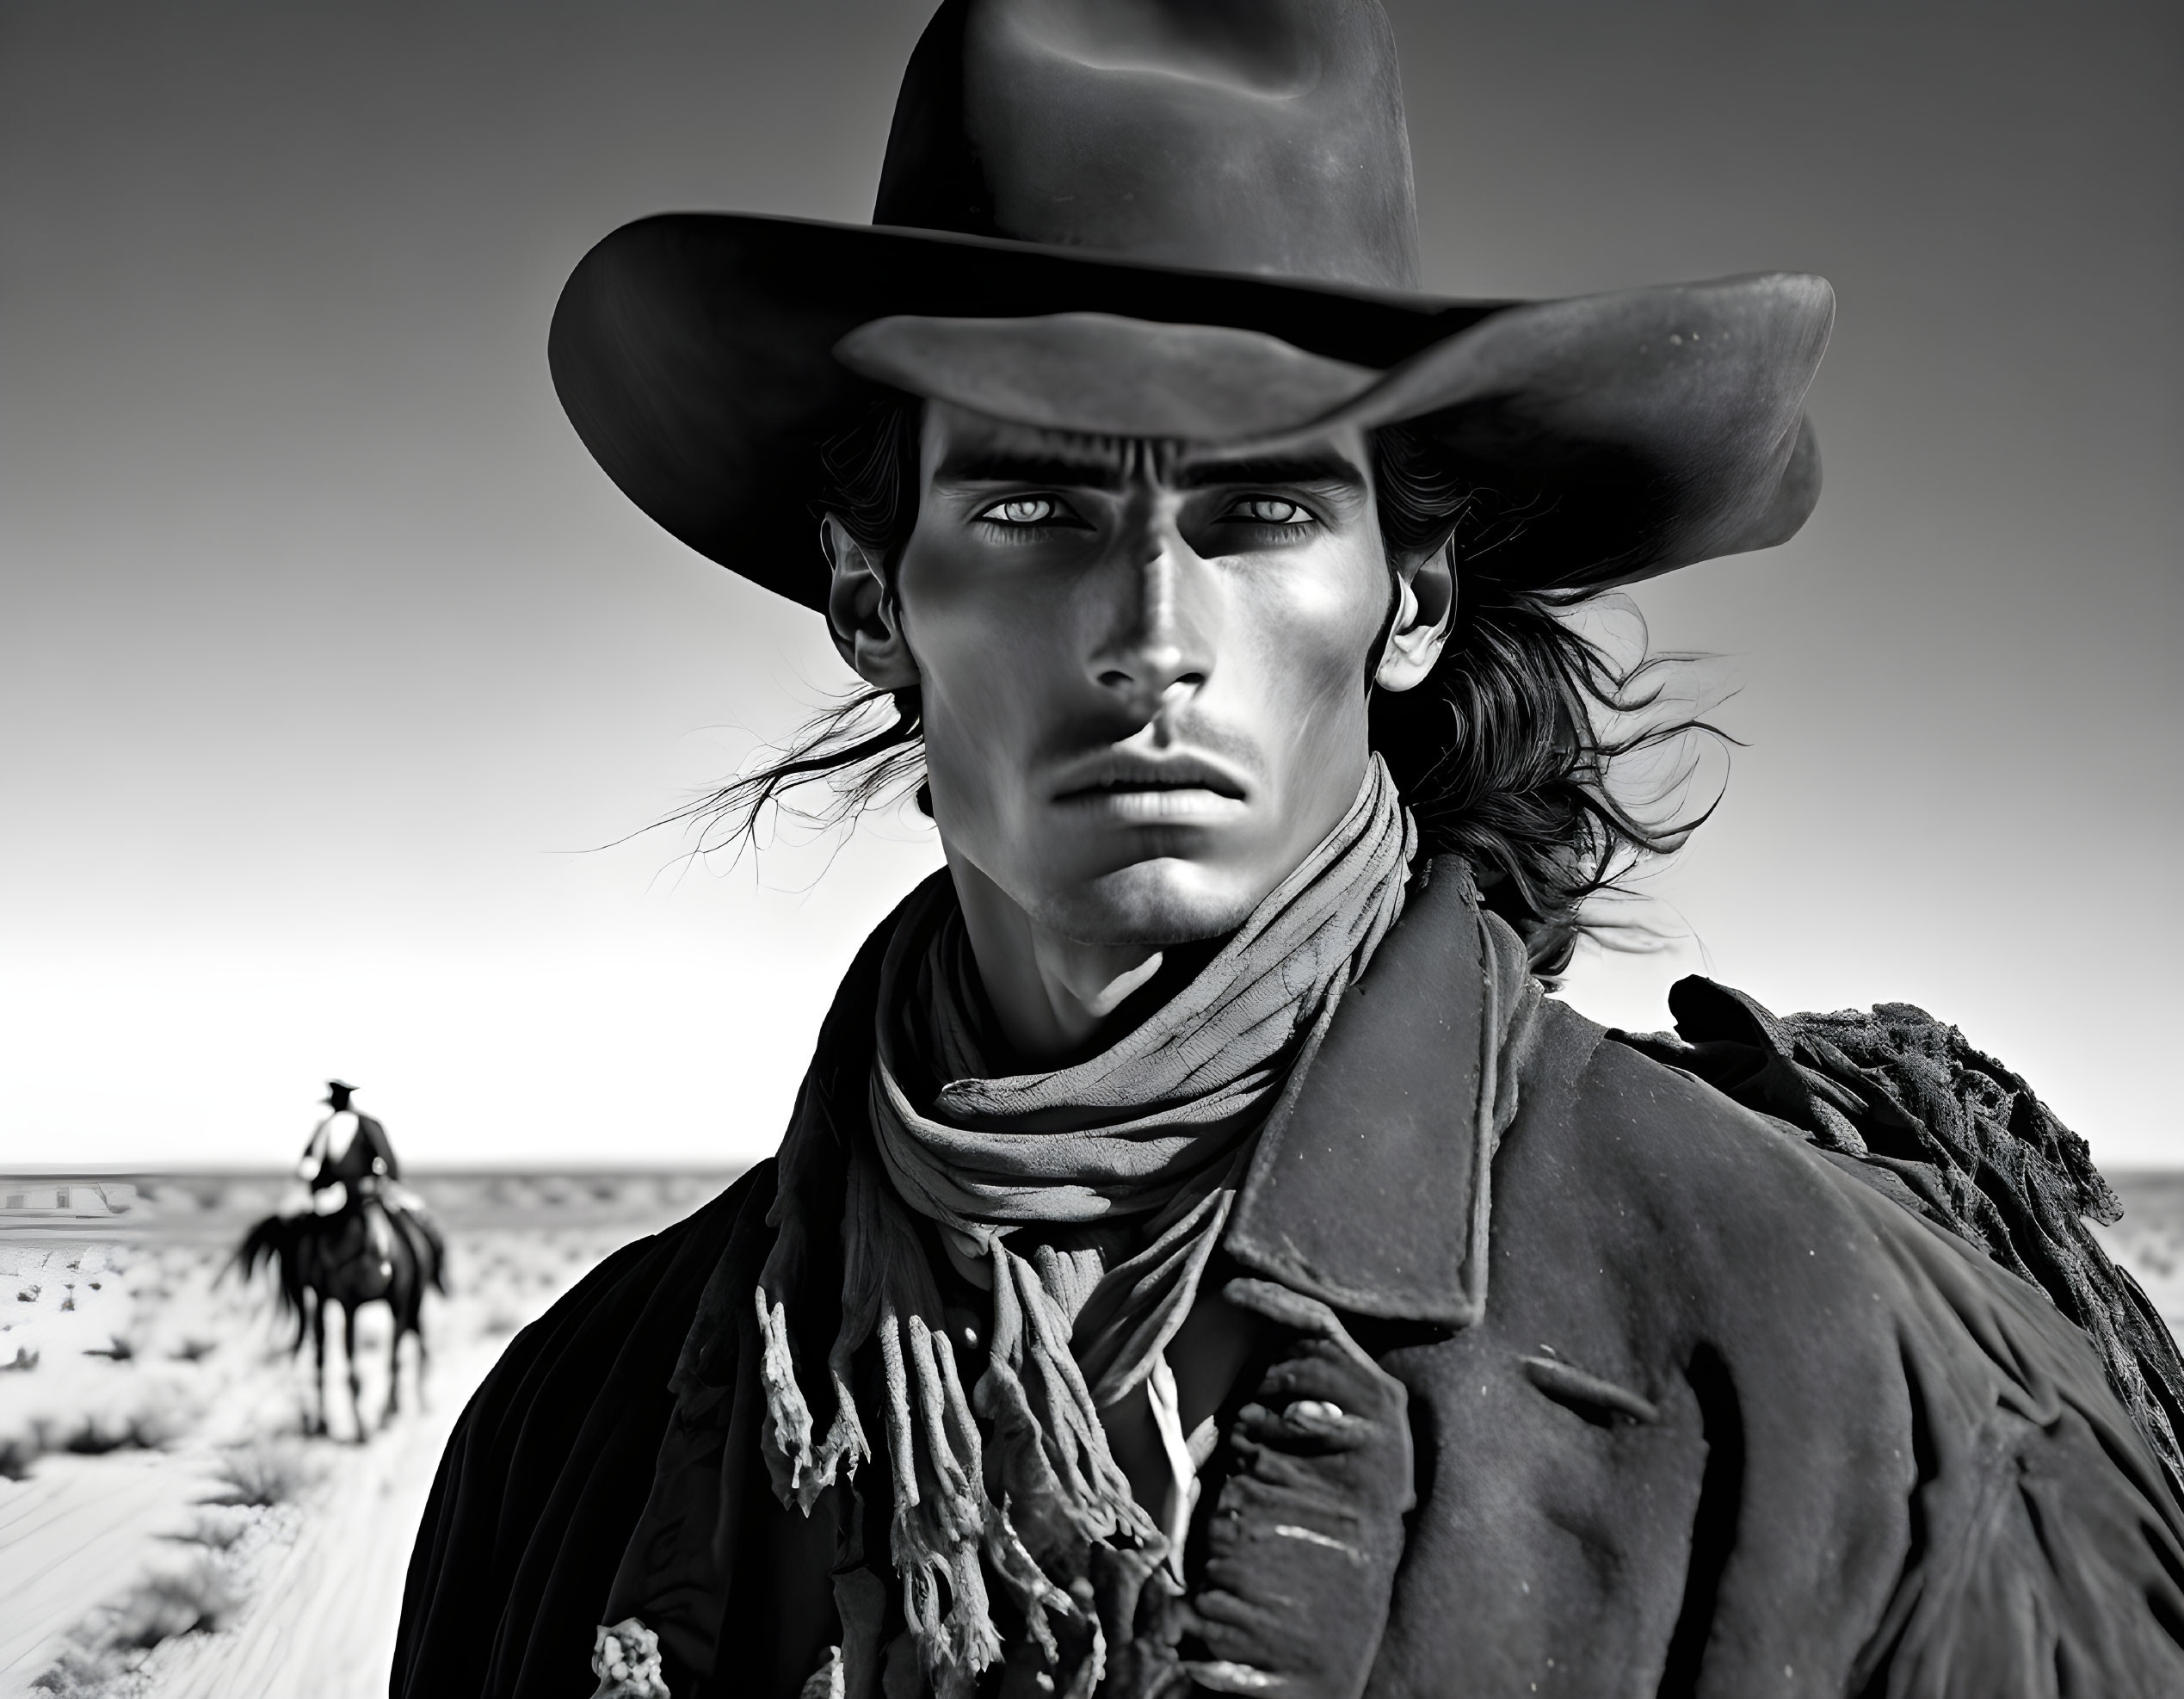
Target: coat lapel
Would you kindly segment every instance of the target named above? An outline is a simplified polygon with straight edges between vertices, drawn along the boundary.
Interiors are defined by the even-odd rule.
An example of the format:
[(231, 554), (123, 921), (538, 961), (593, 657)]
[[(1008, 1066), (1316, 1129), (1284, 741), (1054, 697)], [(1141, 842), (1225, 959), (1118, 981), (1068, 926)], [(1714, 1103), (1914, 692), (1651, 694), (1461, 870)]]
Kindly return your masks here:
[(1434, 859), (1365, 974), (1345, 995), (1317, 1052), (1299, 1063), (1304, 1077), (1268, 1119), (1223, 1240), (1225, 1249), (1246, 1268), (1354, 1314), (1462, 1327), (1478, 1319), (1484, 1297), (1489, 1183), (1506, 988), (1497, 984), (1468, 868), (1457, 856)]

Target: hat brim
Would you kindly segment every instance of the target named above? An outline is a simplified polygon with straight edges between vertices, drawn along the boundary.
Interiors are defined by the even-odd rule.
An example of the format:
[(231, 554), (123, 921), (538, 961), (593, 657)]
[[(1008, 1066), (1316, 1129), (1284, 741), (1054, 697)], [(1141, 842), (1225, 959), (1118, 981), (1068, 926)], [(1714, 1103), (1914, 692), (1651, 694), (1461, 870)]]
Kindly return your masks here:
[[(1817, 465), (1800, 408), (1832, 321), (1832, 294), (1821, 279), (1777, 275), (1544, 303), (1447, 300), (1135, 263), (1061, 249), (922, 231), (721, 213), (669, 213), (626, 225), (590, 250), (565, 287), (548, 337), (552, 378), (580, 438), (619, 488), (663, 528), (703, 555), (806, 607), (824, 607), (827, 576), (815, 541), (819, 445), (854, 423), (890, 387), (850, 369), (835, 351), (848, 333), (882, 318), (1017, 320), (1081, 314), (1260, 333), (1366, 374), (1319, 422), (1412, 423), (1446, 444), (1460, 475), (1495, 488), (1526, 515), (1473, 569), (1522, 588), (1570, 588), (1628, 582), (1701, 559), (1772, 545), (1796, 532), (1817, 495)], [(1295, 419), (1237, 418), (1237, 439), (1280, 435)]]

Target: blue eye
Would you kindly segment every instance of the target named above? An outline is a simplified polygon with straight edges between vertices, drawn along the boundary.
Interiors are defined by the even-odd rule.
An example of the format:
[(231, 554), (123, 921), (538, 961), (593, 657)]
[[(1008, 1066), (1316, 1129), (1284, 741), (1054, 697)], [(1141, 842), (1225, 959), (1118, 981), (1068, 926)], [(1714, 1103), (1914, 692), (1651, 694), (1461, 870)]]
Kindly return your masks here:
[(1028, 527), (1051, 523), (1063, 514), (1061, 504), (1052, 497), (1040, 496), (1011, 497), (995, 504), (978, 516), (991, 522), (1010, 527)]
[(1294, 527), (1311, 522), (1313, 516), (1298, 503), (1282, 498), (1259, 497), (1242, 499), (1233, 505), (1227, 516), (1247, 522), (1277, 527)]

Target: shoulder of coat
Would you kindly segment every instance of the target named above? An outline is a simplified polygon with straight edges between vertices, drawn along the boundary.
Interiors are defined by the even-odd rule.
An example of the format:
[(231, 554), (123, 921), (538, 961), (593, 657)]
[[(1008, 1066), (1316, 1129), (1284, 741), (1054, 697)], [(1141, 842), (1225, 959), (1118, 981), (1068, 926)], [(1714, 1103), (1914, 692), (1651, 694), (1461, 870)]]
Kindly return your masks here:
[[(1611, 1040), (1582, 1047), (1581, 1064), (1558, 1066), (1554, 1046), (1545, 1046), (1526, 1077), (1522, 1105), (1495, 1164), (1498, 1201), (1515, 1213), (1552, 1194), (1556, 1214), (1600, 1242), (1603, 1255), (1671, 1263), (1705, 1277), (1733, 1280), (1767, 1270), (1773, 1279), (1840, 1281), (1850, 1267), (1886, 1258), (1887, 1213), (1866, 1208), (1859, 1182), (1839, 1171), (1787, 1125), (1747, 1109), (1706, 1084)], [(1923, 1230), (1906, 1214), (1906, 1231)]]

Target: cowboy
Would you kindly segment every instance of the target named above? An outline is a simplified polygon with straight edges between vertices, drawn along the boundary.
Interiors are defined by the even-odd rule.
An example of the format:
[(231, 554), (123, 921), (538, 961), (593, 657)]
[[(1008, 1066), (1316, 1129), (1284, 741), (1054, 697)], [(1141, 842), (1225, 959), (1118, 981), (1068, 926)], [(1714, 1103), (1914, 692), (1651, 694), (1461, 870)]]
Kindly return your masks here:
[(313, 1340), (315, 1411), (306, 1415), (307, 1432), (328, 1432), (324, 1380), (327, 1319), (339, 1317), (338, 1345), (346, 1357), (354, 1432), (365, 1436), (356, 1355), (356, 1312), (361, 1306), (385, 1301), (393, 1314), (385, 1418), (390, 1420), (399, 1407), (399, 1356), (404, 1336), (416, 1337), (420, 1390), (425, 1367), (421, 1299), (428, 1284), (444, 1291), (445, 1243), (422, 1199), (400, 1183), (398, 1163), (382, 1123), (353, 1107), (357, 1087), (341, 1079), (328, 1081), (327, 1113), (316, 1128), (296, 1170), (296, 1180), (274, 1214), (252, 1226), (233, 1260), (248, 1278), (262, 1264), (275, 1270), (279, 1309), (297, 1324), (290, 1353), (299, 1351), (306, 1335)]
[(296, 1169), (299, 1193), (284, 1201), (280, 1213), (287, 1216), (307, 1209), (323, 1214), (338, 1212), (355, 1196), (377, 1195), (399, 1177), (399, 1165), (381, 1121), (352, 1106), (356, 1086), (338, 1078), (327, 1081), (327, 1095), (323, 1101), (329, 1111), (316, 1126)]
[(1780, 275), (1539, 305), (1451, 302), (1422, 294), (1392, 35), (1373, 3), (946, 0), (910, 63), (869, 228), (725, 214), (653, 217), (608, 236), (571, 279), (548, 348), (559, 395), (589, 448), (642, 509), (700, 553), (819, 613), (891, 726), (815, 742), (738, 793), (751, 806), (830, 767), (855, 788), (916, 770), (947, 860), (859, 953), (829, 1015), (781, 1151), (678, 1227), (621, 1251), (509, 1348), (452, 1440), (412, 1562), (392, 1691), (506, 1695), (649, 1696), (1181, 1695), (2174, 1692), (2184, 1688), (2184, 1529), (2166, 1418), (1995, 1243), (1933, 1225), (1954, 1193), (1853, 1029), (1800, 1027), (1697, 981), (1681, 1039), (1611, 1036), (1543, 992), (1619, 856), (1663, 846), (1614, 796), (1593, 712), (1626, 702), (1613, 669), (1560, 618), (1586, 592), (1788, 538), (1817, 498), (1817, 463), (1800, 408), (1831, 321), (1825, 283)]
[(329, 1111), (314, 1129), (296, 1171), (297, 1184), (278, 1209), (283, 1218), (308, 1212), (324, 1216), (337, 1214), (354, 1205), (363, 1219), (367, 1245), (383, 1263), (391, 1257), (392, 1235), (401, 1233), (410, 1240), (412, 1254), (422, 1260), (429, 1251), (433, 1268), (440, 1262), (436, 1234), (422, 1196), (400, 1183), (400, 1165), (381, 1121), (355, 1108), (353, 1099), (359, 1088), (339, 1078), (328, 1081), (325, 1103)]

